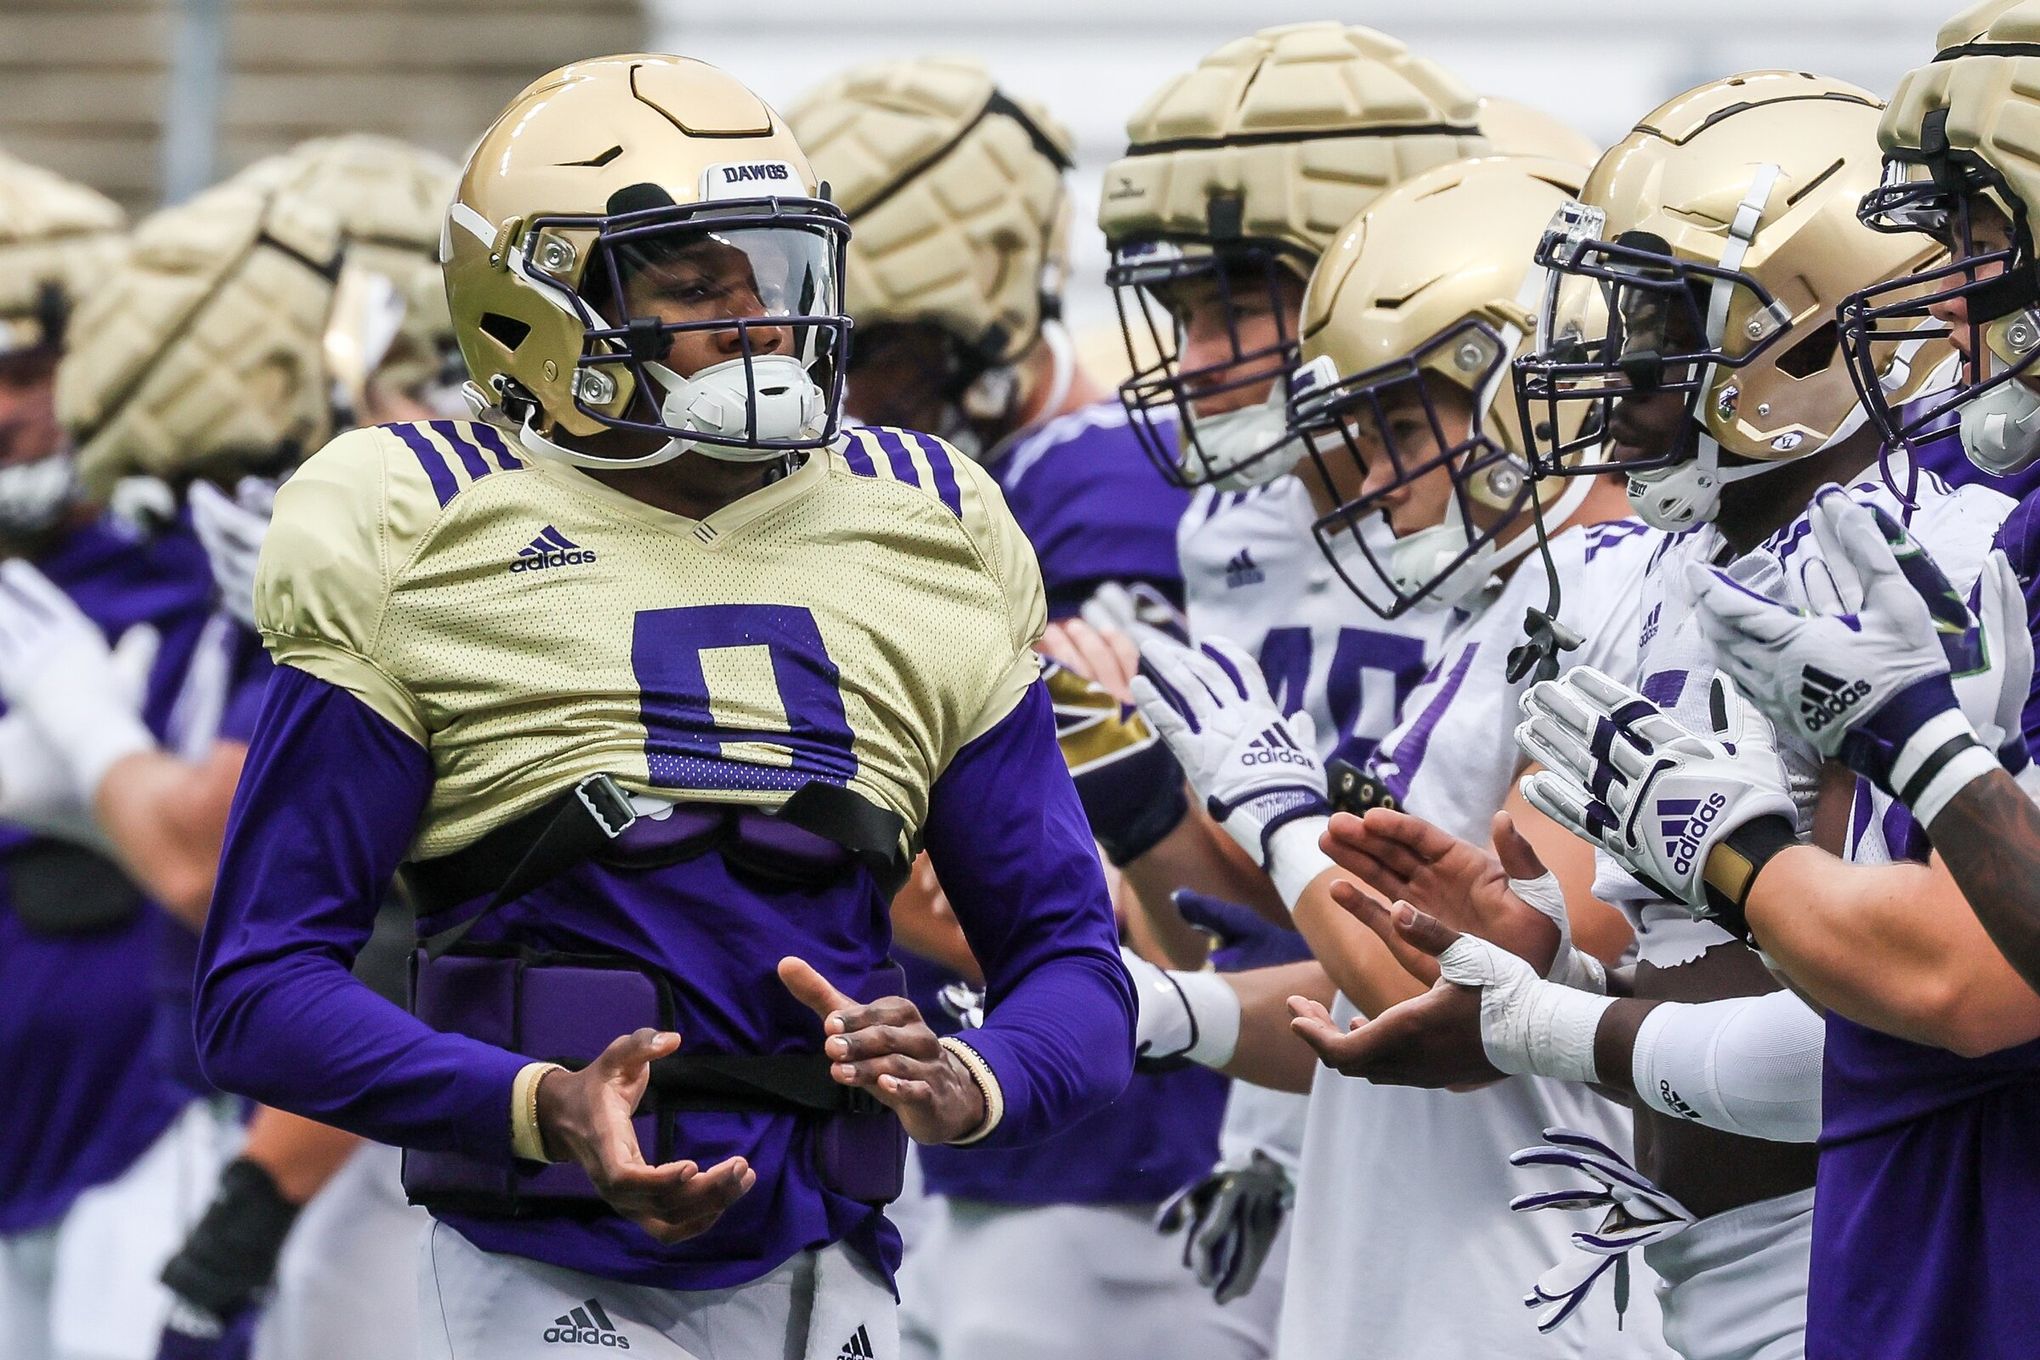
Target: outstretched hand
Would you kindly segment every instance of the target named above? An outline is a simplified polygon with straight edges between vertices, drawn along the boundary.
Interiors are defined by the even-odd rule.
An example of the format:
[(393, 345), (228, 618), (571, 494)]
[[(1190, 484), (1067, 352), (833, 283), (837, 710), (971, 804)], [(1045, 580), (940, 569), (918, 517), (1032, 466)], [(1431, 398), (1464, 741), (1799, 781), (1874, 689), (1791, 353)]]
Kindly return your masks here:
[(986, 1119), (985, 1097), (962, 1060), (943, 1045), (910, 999), (891, 995), (863, 1004), (843, 993), (804, 960), (789, 956), (779, 961), (777, 973), (786, 990), (821, 1017), (832, 1078), (841, 1085), (864, 1088), (899, 1116), (909, 1136), (925, 1144), (948, 1143), (974, 1132)]
[[(1292, 1031), (1313, 1049), (1324, 1064), (1346, 1076), (1366, 1079), (1375, 1083), (1432, 1088), (1470, 1086), (1493, 1081), (1504, 1075), (1487, 1059), (1481, 1034), (1481, 990), (1439, 980), (1425, 993), (1391, 1007), (1372, 1020), (1357, 1018), (1341, 1033), (1323, 1004), (1303, 996), (1289, 998)], [(1431, 974), (1438, 973), (1436, 961), (1459, 937), (1459, 933), (1401, 900), (1390, 910), (1361, 895), (1358, 905), (1348, 908), (1394, 948), (1400, 945), (1429, 961)]]
[(1462, 840), (1420, 818), (1395, 810), (1375, 807), (1362, 816), (1335, 814), (1320, 845), (1336, 864), (1359, 877), (1379, 898), (1348, 881), (1334, 881), (1331, 890), (1334, 902), (1375, 930), (1402, 966), (1420, 981), (1435, 982), (1439, 972), (1434, 953), (1416, 946), (1402, 933), (1389, 927), (1383, 900), (1411, 904), (1445, 930), (1477, 935), (1525, 959), (1541, 976), (1548, 973), (1564, 938), (1557, 922), (1517, 893), (1510, 880), (1537, 880), (1548, 871), (1507, 813), (1497, 813), (1493, 821), (1494, 853)]
[(631, 1120), (649, 1084), (651, 1063), (680, 1049), (680, 1035), (643, 1028), (612, 1041), (592, 1063), (578, 1071), (552, 1070), (541, 1077), (537, 1091), (538, 1119), (548, 1157), (579, 1163), (607, 1204), (661, 1242), (676, 1242), (706, 1232), (735, 1201), (755, 1185), (756, 1174), (742, 1157), (732, 1157), (703, 1172), (694, 1161), (682, 1160), (654, 1166), (646, 1163)]

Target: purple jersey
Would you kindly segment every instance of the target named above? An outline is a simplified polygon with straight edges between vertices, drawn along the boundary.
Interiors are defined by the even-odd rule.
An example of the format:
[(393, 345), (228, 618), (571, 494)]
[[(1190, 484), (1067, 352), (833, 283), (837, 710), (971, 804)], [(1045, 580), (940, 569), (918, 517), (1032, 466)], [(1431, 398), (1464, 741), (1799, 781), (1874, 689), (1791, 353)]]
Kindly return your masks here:
[[(155, 978), (166, 942), (183, 930), (151, 905), (127, 924), (87, 933), (55, 935), (32, 930), (6, 905), (12, 891), (0, 895), (0, 1064), (8, 1073), (9, 1108), (36, 1116), (8, 1120), (0, 1144), (0, 1233), (28, 1230), (58, 1219), (82, 1191), (120, 1175), (166, 1126), (185, 1099), (163, 1069), (179, 1063), (177, 1038), (189, 1052), (189, 1027), (178, 1036), (156, 1026)], [(115, 641), (137, 623), (155, 626), (163, 639), (148, 685), (143, 716), (152, 730), (165, 735), (187, 665), (204, 622), (211, 585), (203, 554), (194, 540), (178, 533), (141, 541), (108, 520), (77, 530), (36, 565)], [(0, 881), (33, 837), (24, 831), (0, 826)]]
[(1011, 512), (1038, 555), (1052, 619), (1072, 616), (1100, 585), (1112, 581), (1150, 583), (1180, 605), (1183, 579), (1176, 551), (1177, 525), (1189, 502), (1189, 493), (1165, 481), (1130, 429), (1125, 409), (1114, 399), (1062, 416), (1023, 437), (986, 467), (1002, 488)]
[[(2029, 1245), (2030, 1225), (2040, 1209), (2040, 1159), (2034, 1155), (2034, 1131), (2040, 1128), (2040, 1039), (1974, 1059), (1886, 1035), (1829, 1014), (1809, 1305), (1808, 1356), (1813, 1360), (1897, 1360), (1901, 1357), (1997, 1357), (2029, 1354), (2040, 1329), (2040, 1258)], [(2026, 589), (2030, 627), (2040, 636), (2040, 500), (2027, 498), (2007, 518), (1996, 537)], [(2040, 753), (2040, 689), (2025, 709), (2028, 745)]]
[[(428, 753), (353, 696), (288, 665), (273, 674), (236, 800), (203, 947), (198, 1003), (201, 1051), (221, 1085), (394, 1145), (509, 1158), (509, 1089), (526, 1058), (471, 1038), (434, 1031), (357, 982), (346, 969), (369, 934), (384, 887), (407, 854), (434, 781)], [(961, 749), (933, 784), (922, 837), (997, 1000), (995, 1023), (973, 1033), (971, 1043), (1000, 1075), (1007, 1114), (985, 1143), (997, 1147), (1044, 1138), (1123, 1088), (1131, 1063), (1132, 1003), (1081, 808), (1060, 758), (1045, 690), (1037, 684), (1011, 713)], [(468, 938), (559, 951), (629, 956), (671, 985), (688, 1052), (811, 1053), (821, 1044), (820, 1021), (772, 980), (778, 959), (797, 953), (851, 994), (868, 996), (887, 965), (888, 899), (862, 869), (820, 889), (761, 890), (712, 855), (640, 871), (584, 863), (484, 920)], [(798, 1252), (843, 1240), (889, 1271), (897, 1263), (899, 1240), (878, 1209), (824, 1187), (813, 1165), (811, 1122), (785, 1115), (706, 1112), (687, 1115), (685, 1155), (705, 1165), (741, 1153), (760, 1179), (708, 1233), (664, 1246), (621, 1218), (441, 1216), (479, 1246), (630, 1282), (699, 1291), (755, 1280)]]

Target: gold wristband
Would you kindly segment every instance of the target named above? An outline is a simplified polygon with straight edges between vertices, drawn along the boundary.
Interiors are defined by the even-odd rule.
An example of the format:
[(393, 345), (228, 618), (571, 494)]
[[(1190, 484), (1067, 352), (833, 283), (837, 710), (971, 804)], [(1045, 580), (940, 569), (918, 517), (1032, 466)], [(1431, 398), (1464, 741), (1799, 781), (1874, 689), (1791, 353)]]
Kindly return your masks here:
[(540, 1081), (549, 1071), (564, 1070), (559, 1064), (547, 1062), (530, 1062), (520, 1069), (513, 1081), (510, 1104), (511, 1128), (511, 1148), (514, 1158), (544, 1163), (552, 1161), (545, 1151), (543, 1136), (538, 1117), (538, 1094)]
[(985, 1104), (985, 1116), (978, 1126), (966, 1135), (950, 1140), (951, 1146), (963, 1146), (978, 1142), (988, 1136), (1002, 1120), (1005, 1110), (1002, 1089), (995, 1074), (982, 1056), (961, 1039), (954, 1036), (940, 1038), (940, 1045), (962, 1063), (980, 1092)]

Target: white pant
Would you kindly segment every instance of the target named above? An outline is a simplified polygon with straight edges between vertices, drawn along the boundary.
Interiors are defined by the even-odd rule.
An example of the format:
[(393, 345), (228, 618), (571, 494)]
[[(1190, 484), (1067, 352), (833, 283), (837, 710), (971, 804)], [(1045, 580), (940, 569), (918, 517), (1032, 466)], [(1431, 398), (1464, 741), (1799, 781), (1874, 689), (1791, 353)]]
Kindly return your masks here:
[(1806, 1306), (1814, 1191), (1810, 1189), (1750, 1204), (1701, 1220), (1674, 1237), (1644, 1250), (1658, 1277), (1665, 1338), (1685, 1360), (1798, 1360), (1805, 1355)]
[(559, 1360), (564, 1355), (621, 1353), (658, 1360), (899, 1360), (897, 1309), (880, 1274), (842, 1244), (801, 1254), (755, 1282), (722, 1290), (680, 1291), (621, 1283), (519, 1257), (482, 1251), (444, 1223), (434, 1222), (424, 1236), (419, 1275), (420, 1355), (426, 1360)]
[(400, 1184), (401, 1153), (393, 1148), (364, 1143), (307, 1205), (288, 1236), (278, 1263), (275, 1294), (258, 1327), (253, 1353), (256, 1360), (410, 1360), (418, 1351), (418, 1261), (420, 1241), (431, 1220), (426, 1211), (406, 1203)]
[(224, 1101), (199, 1101), (189, 1105), (123, 1176), (84, 1192), (56, 1225), (0, 1240), (0, 1360), (152, 1360), (171, 1298), (156, 1277), (212, 1198), (220, 1170), (240, 1146), (242, 1130)]
[(1180, 1237), (1166, 1240), (1153, 1230), (1151, 1206), (1071, 1205), (1020, 1207), (935, 1197), (921, 1239), (911, 1243), (900, 1280), (903, 1353), (910, 1360), (1262, 1360), (1272, 1349), (1272, 1325), (1286, 1243), (1279, 1240), (1268, 1264), (1273, 1275), (1246, 1299), (1221, 1308), (1182, 1263)]

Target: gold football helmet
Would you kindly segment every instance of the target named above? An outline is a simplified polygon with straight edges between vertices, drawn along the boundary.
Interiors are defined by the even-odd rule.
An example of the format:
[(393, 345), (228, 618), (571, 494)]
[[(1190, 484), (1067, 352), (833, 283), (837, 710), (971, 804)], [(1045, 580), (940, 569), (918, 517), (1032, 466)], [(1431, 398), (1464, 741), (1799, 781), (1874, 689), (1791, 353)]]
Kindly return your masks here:
[[(1578, 193), (1588, 167), (1545, 159), (1499, 157), (1468, 160), (1429, 170), (1383, 193), (1341, 232), (1312, 275), (1302, 306), (1300, 366), (1290, 385), (1290, 423), (1309, 448), (1309, 466), (1334, 506), (1314, 526), (1321, 548), (1355, 593), (1388, 618), (1421, 604), (1449, 607), (1485, 585), (1494, 570), (1535, 546), (1532, 534), (1501, 544), (1533, 502), (1525, 440), (1510, 381), (1510, 362), (1529, 345), (1538, 295), (1531, 255), (1552, 216)], [(1401, 525), (1386, 554), (1364, 526), (1408, 497), (1408, 487), (1440, 477), (1451, 488), (1439, 522), (1411, 529)], [(1439, 402), (1447, 390), (1459, 392), (1471, 417), (1463, 425), (1441, 413)], [(1562, 497), (1546, 514), (1556, 524), (1576, 509)]]
[(1488, 143), (1490, 155), (1543, 158), (1590, 168), (1601, 156), (1601, 148), (1568, 124), (1553, 115), (1511, 99), (1491, 95), (1480, 98), (1477, 114), (1478, 127)]
[[(1182, 485), (1241, 486), (1282, 474), (1301, 451), (1287, 431), (1283, 387), (1298, 355), (1291, 318), (1303, 282), (1338, 230), (1383, 190), (1428, 168), (1487, 151), (1473, 91), (1392, 39), (1366, 28), (1319, 22), (1272, 27), (1225, 45), (1157, 91), (1128, 121), (1128, 152), (1106, 172), (1100, 218), (1112, 255), (1109, 270), (1133, 372), (1120, 389), (1134, 428), (1163, 472)], [(1216, 289), (1231, 350), (1223, 361), (1186, 369), (1182, 363), (1184, 296), (1197, 289)], [(1243, 343), (1241, 322), (1249, 313), (1271, 310), (1280, 321), (1269, 344)], [(1246, 390), (1254, 403), (1200, 419), (1195, 404)]]
[[(1029, 354), (1060, 314), (1068, 245), (1070, 136), (1040, 108), (1000, 91), (980, 63), (959, 57), (870, 62), (830, 80), (788, 110), (788, 123), (853, 226), (846, 273), (848, 311), (858, 327), (850, 361), (852, 409), (870, 423), (907, 424), (929, 420), (924, 409), (896, 419), (884, 413), (891, 396), (868, 376), (897, 366), (913, 372), (936, 367), (925, 386), (943, 409), (935, 433), (974, 453), (1005, 432), (1025, 395), (1016, 362)], [(1062, 344), (1057, 371), (1065, 385), (1074, 371)]]
[[(1538, 475), (1567, 472), (1573, 447), (1600, 443), (1619, 402), (1673, 395), (1684, 399), (1686, 433), (1663, 448), (1624, 450), (1614, 441), (1637, 513), (1659, 528), (1681, 529), (1713, 518), (1723, 485), (1812, 454), (1860, 428), (1865, 418), (1839, 351), (1835, 309), (1861, 287), (1909, 273), (1935, 253), (1929, 242), (1870, 233), (1856, 218), (1856, 205), (1878, 175), (1870, 138), (1882, 107), (1872, 94), (1842, 82), (1797, 72), (1759, 71), (1707, 83), (1676, 97), (1649, 115), (1598, 162), (1578, 201), (1565, 207), (1539, 242), (1536, 260), (1551, 272), (1535, 350), (1517, 363), (1518, 387)], [(1915, 390), (1933, 364), (1924, 336), (1881, 345), (1877, 367), (1894, 392)]]
[(841, 298), (847, 223), (840, 209), (823, 200), (806, 156), (777, 114), (743, 85), (709, 65), (681, 57), (640, 54), (579, 61), (542, 77), (517, 96), (482, 137), (459, 182), (443, 240), (447, 291), (456, 332), (474, 382), (522, 428), (521, 440), (534, 452), (593, 467), (648, 467), (693, 449), (726, 461), (766, 461), (826, 445), (836, 435), (850, 323)]
[[(1940, 30), (1936, 59), (1904, 77), (1878, 130), (1885, 157), (1885, 182), (1862, 202), (1862, 219), (1876, 231), (1922, 234), (1952, 249), (1954, 258), (1865, 290), (1845, 302), (1841, 316), (1843, 344), (1860, 392), (1889, 443), (1910, 445), (1956, 433), (1971, 462), (1994, 476), (2025, 470), (2040, 454), (2040, 264), (2032, 229), (2035, 204), (2040, 206), (2040, 165), (2029, 130), (2040, 106), (2040, 4), (2030, 0), (1991, 0), (1958, 15)], [(1875, 360), (1888, 343), (1925, 329), (1947, 331), (1962, 359), (1951, 384), (1909, 403), (1880, 380)]]
[(243, 476), (279, 477), (340, 430), (362, 418), (371, 380), (412, 396), (428, 396), (452, 348), (435, 255), (444, 205), (451, 195), (453, 166), (434, 153), (377, 137), (315, 141), (255, 165), (220, 187), (148, 218), (135, 232), (133, 252), (88, 298), (58, 382), (58, 413), (78, 444), (80, 469), (88, 490), (102, 497), (122, 478), (145, 475), (176, 484), (201, 477), (229, 484)]

